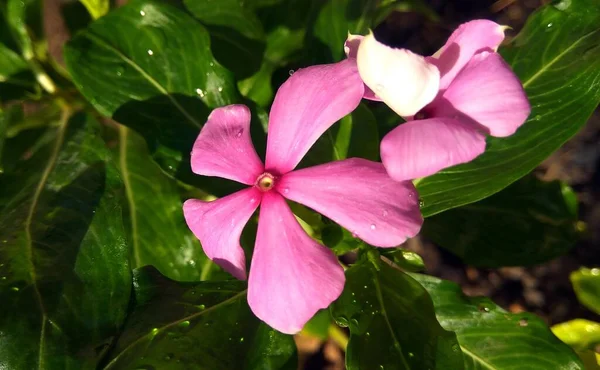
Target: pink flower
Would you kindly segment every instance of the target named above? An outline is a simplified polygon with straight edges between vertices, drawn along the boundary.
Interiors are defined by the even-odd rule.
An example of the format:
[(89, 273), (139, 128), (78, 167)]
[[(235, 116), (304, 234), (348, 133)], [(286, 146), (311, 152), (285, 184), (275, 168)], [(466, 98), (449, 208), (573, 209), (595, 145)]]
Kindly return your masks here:
[(343, 160), (293, 171), (316, 140), (334, 123), (355, 109), (362, 98), (364, 91), (354, 60), (347, 60), (336, 64), (315, 66), (296, 71), (278, 90), (270, 113), (265, 166), (260, 160), (251, 142), (250, 133), (250, 112), (245, 105), (232, 105), (216, 109), (209, 116), (194, 145), (191, 157), (192, 170), (201, 175), (222, 177), (248, 185), (245, 189), (210, 203), (194, 199), (184, 202), (184, 213), (188, 226), (199, 239), (208, 257), (239, 279), (246, 279), (245, 256), (239, 242), (242, 230), (256, 209), (261, 204), (257, 234), (249, 276), (248, 302), (255, 315), (282, 333), (297, 333), (318, 310), (326, 307), (341, 294), (345, 280), (343, 270), (332, 252), (305, 233), (286, 203), (286, 199), (306, 205), (338, 223), (369, 244), (381, 247), (395, 247), (416, 234), (422, 223), (416, 191), (411, 182), (396, 182), (388, 176), (382, 164), (358, 158)]
[(372, 34), (364, 37), (352, 36), (345, 42), (348, 56), (357, 58), (358, 69), (363, 81), (377, 96), (372, 95), (366, 90), (365, 98), (382, 101), (408, 121), (391, 131), (382, 141), (380, 149), (382, 161), (390, 176), (399, 181), (427, 176), (445, 168), (471, 161), (485, 151), (487, 134), (498, 137), (510, 136), (524, 123), (530, 113), (530, 106), (520, 81), (496, 50), (504, 38), (504, 27), (488, 20), (476, 20), (461, 25), (451, 36), (443, 47), (433, 57), (423, 58), (407, 50), (390, 48), (376, 41)]

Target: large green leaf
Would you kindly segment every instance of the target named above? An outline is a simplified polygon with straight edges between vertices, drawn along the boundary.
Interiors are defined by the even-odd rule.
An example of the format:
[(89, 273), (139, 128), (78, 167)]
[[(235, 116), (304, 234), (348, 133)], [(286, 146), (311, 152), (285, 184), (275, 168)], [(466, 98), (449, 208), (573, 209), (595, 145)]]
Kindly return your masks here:
[(489, 138), (487, 151), (471, 163), (454, 167), (427, 178), (418, 183), (418, 189), (424, 204), (422, 211), (427, 216), (482, 199), (499, 191), (528, 173), (577, 132), (586, 122), (600, 100), (600, 4), (595, 0), (564, 0), (546, 6), (531, 16), (525, 27), (517, 37), (500, 51), (522, 81), (532, 106), (532, 112), (528, 121), (513, 136), (506, 138)]
[(206, 118), (210, 108), (233, 103), (237, 96), (231, 73), (222, 67), (212, 56), (209, 37), (203, 26), (185, 13), (160, 1), (146, 0), (135, 0), (94, 22), (85, 30), (76, 35), (66, 46), (65, 55), (67, 66), (77, 87), (99, 112), (141, 133), (146, 140), (155, 160), (169, 173), (177, 173), (184, 177), (190, 175), (189, 156), (193, 142)]
[(431, 299), (425, 290), (413, 279), (405, 273), (383, 264), (377, 269), (367, 261), (353, 266), (346, 271), (346, 284), (342, 295), (332, 306), (332, 315), (340, 325), (349, 327), (351, 334), (346, 355), (346, 365), (349, 370), (358, 369), (450, 369), (457, 370), (462, 369), (462, 359), (455, 334), (444, 330), (436, 320)]
[(457, 284), (432, 277), (418, 274), (411, 274), (429, 293), (434, 303), (436, 315), (443, 328), (456, 332), (465, 362), (465, 369), (512, 370), (518, 369), (527, 370), (570, 370), (583, 369), (581, 362), (571, 348), (557, 339), (543, 321), (535, 315), (527, 313), (512, 314), (504, 310), (486, 298), (473, 298), (465, 296)]
[(580, 269), (570, 274), (570, 279), (578, 299), (584, 306), (600, 315), (600, 268), (595, 268), (591, 269), (585, 268), (580, 268)]
[(277, 332), (258, 320), (252, 313), (247, 305), (245, 284), (239, 281), (190, 283), (178, 283), (165, 278), (153, 268), (145, 267), (134, 272), (135, 304), (119, 340), (109, 354), (105, 369), (201, 369), (214, 370), (245, 369), (296, 369), (295, 345), (292, 337)]
[(204, 254), (198, 241), (186, 225), (183, 217), (182, 202), (179, 196), (177, 186), (174, 180), (165, 175), (151, 159), (145, 142), (139, 135), (125, 127), (120, 127), (119, 164), (125, 187), (128, 206), (129, 233), (131, 244), (131, 263), (133, 267), (141, 267), (147, 265), (153, 265), (164, 275), (171, 279), (181, 281), (196, 281), (208, 279), (211, 273), (218, 269)]
[(131, 274), (127, 260), (128, 255), (121, 215), (121, 180), (100, 137), (100, 125), (79, 113), (67, 123), (65, 116), (58, 127), (50, 129), (52, 139), (33, 152), (33, 156), (0, 177), (0, 233), (2, 240), (0, 253), (0, 368), (13, 369), (94, 369), (122, 325), (130, 298)]
[(518, 266), (537, 264), (565, 254), (574, 244), (577, 238), (577, 211), (575, 195), (569, 187), (558, 182), (543, 182), (532, 176), (527, 176), (498, 193), (481, 201), (450, 210), (426, 219), (422, 230), (423, 234), (460, 257), (468, 264), (485, 267)]

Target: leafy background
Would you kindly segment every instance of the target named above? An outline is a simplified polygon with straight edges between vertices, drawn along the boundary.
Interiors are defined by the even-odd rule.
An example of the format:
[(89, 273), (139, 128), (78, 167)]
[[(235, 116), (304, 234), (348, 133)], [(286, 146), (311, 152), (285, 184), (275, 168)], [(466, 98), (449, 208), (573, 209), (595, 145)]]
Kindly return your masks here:
[[(591, 120), (583, 132), (549, 161), (543, 162), (584, 126), (600, 100), (600, 5), (594, 0), (567, 0), (548, 2), (530, 15), (526, 5), (501, 1), (287, 0), (186, 0), (179, 2), (144, 0), (110, 3), (105, 0), (59, 1), (1, 0), (0, 13), (0, 369), (190, 369), (273, 369), (324, 368), (326, 357), (338, 365), (343, 350), (347, 369), (580, 369), (598, 366), (600, 279), (595, 210), (597, 121)], [(347, 32), (364, 34), (370, 29), (388, 43), (432, 55), (458, 23), (478, 17), (491, 17), (515, 27), (500, 51), (524, 83), (534, 109), (529, 120), (512, 138), (489, 139), (486, 153), (474, 161), (416, 181), (426, 221), (421, 235), (397, 249), (379, 252), (353, 238), (347, 231), (303, 207), (294, 206), (295, 213), (312, 229), (313, 236), (334, 250), (348, 266), (346, 288), (338, 301), (318, 314), (296, 338), (278, 333), (255, 318), (247, 307), (245, 283), (234, 281), (205, 256), (184, 222), (180, 203), (187, 198), (213, 199), (235, 190), (234, 184), (192, 175), (188, 164), (191, 145), (211, 109), (230, 103), (246, 103), (253, 112), (252, 136), (259, 152), (264, 154), (266, 114), (278, 86), (297, 68), (342, 60)], [(400, 121), (385, 105), (366, 102), (323, 135), (300, 165), (307, 165), (355, 156), (377, 160), (379, 139)], [(243, 247), (251, 254), (255, 224), (252, 220), (242, 238)]]

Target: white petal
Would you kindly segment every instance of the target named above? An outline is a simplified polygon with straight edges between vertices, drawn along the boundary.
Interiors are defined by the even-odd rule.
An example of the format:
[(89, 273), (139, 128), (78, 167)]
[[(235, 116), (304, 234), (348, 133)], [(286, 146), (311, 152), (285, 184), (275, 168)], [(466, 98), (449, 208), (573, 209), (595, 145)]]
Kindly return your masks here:
[(440, 76), (437, 67), (425, 60), (425, 58), (405, 49), (398, 49), (389, 47), (377, 41), (371, 32), (361, 41), (357, 55), (357, 62), (359, 73), (364, 83), (375, 92), (375, 94), (393, 110), (401, 116), (412, 116), (418, 112), (435, 98), (438, 92)]

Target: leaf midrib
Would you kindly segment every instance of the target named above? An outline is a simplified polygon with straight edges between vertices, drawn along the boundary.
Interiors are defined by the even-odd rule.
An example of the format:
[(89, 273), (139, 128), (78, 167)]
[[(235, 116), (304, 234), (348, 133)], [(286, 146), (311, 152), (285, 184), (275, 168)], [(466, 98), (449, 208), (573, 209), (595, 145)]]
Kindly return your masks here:
[(139, 245), (136, 204), (133, 195), (132, 186), (131, 186), (129, 169), (127, 162), (127, 157), (128, 129), (124, 126), (119, 126), (119, 158), (121, 171), (123, 175), (123, 182), (125, 187), (125, 191), (128, 203), (131, 222), (133, 251), (133, 254), (135, 265), (134, 267), (141, 267), (141, 261), (139, 253)]
[(189, 122), (197, 128), (201, 128), (202, 126), (199, 122), (195, 120), (189, 112), (186, 111), (168, 91), (165, 87), (164, 87), (140, 66), (115, 47), (98, 36), (88, 31), (85, 36), (102, 47), (112, 52), (134, 69), (162, 94), (166, 96), (171, 103)]
[(541, 75), (546, 72), (546, 71), (566, 54), (568, 53), (578, 46), (581, 42), (597, 32), (600, 32), (600, 30), (594, 30), (583, 36), (573, 43), (567, 48), (565, 49), (546, 64), (539, 69), (534, 75), (527, 79), (527, 81), (523, 82), (523, 88), (527, 88), (528, 85), (534, 81)]
[(31, 228), (34, 215), (42, 192), (45, 186), (51, 172), (55, 167), (59, 152), (63, 144), (66, 131), (67, 123), (71, 113), (69, 110), (65, 110), (62, 114), (57, 134), (52, 152), (34, 193), (25, 223), (26, 254), (30, 267), (29, 275), (31, 282), (39, 307), (42, 318), (39, 343), (38, 356), (38, 369), (44, 369), (44, 358), (45, 334), (47, 315), (42, 296), (37, 285), (37, 280), (33, 258), (33, 239), (31, 233)]
[(384, 319), (394, 342), (394, 347), (400, 355), (402, 362), (406, 369), (410, 369), (410, 368), (404, 355), (404, 353), (402, 353), (400, 343), (397, 338), (390, 322), (386, 311), (379, 279), (376, 273), (372, 271), (373, 277), (373, 281), (375, 285), (377, 298), (381, 309), (381, 314)]
[(155, 331), (147, 333), (141, 336), (126, 347), (105, 366), (103, 370), (109, 369), (116, 364), (121, 355), (125, 353), (136, 345), (143, 340), (152, 335), (156, 335), (157, 333), (162, 331), (166, 329), (177, 325), (185, 321), (188, 321), (207, 313), (211, 312), (223, 306), (231, 303), (240, 297), (247, 293), (247, 289), (244, 290), (233, 296), (219, 303), (204, 310), (190, 315), (175, 321), (169, 323), (159, 328)]

